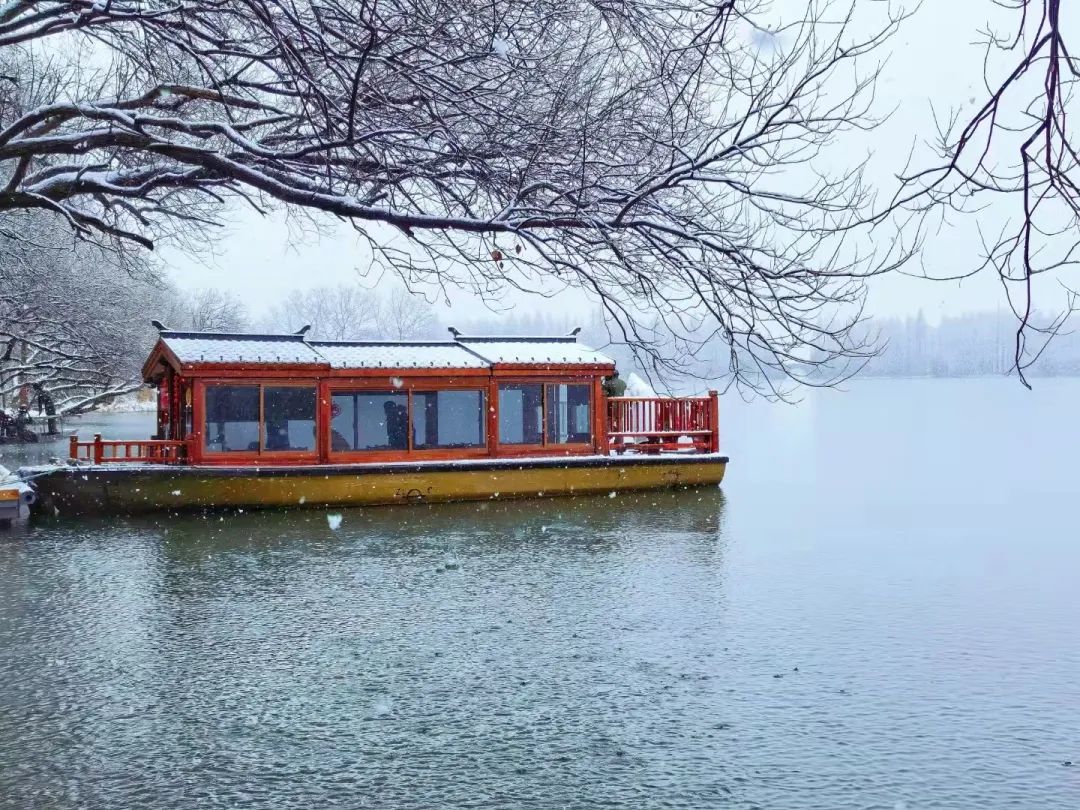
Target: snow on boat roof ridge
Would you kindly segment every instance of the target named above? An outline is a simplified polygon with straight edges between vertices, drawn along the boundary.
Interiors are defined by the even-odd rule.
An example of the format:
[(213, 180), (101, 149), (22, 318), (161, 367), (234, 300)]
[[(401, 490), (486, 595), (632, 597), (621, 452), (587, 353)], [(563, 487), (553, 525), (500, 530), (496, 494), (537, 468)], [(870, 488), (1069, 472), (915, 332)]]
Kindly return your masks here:
[(577, 343), (577, 335), (549, 336), (517, 336), (513, 335), (499, 336), (482, 336), (456, 335), (455, 340), (462, 343), (469, 342), (503, 342), (508, 343), (512, 342), (525, 343)]
[(313, 339), (306, 342), (310, 345), (315, 346), (325, 345), (332, 346), (383, 346), (387, 345), (398, 346), (454, 346), (454, 341), (442, 340), (401, 340), (379, 339), (346, 340)]
[(278, 334), (270, 333), (250, 333), (183, 330), (163, 330), (159, 334), (162, 339), (196, 339), (219, 340), (268, 341), (279, 342), (283, 341), (307, 343), (303, 334), (295, 333)]

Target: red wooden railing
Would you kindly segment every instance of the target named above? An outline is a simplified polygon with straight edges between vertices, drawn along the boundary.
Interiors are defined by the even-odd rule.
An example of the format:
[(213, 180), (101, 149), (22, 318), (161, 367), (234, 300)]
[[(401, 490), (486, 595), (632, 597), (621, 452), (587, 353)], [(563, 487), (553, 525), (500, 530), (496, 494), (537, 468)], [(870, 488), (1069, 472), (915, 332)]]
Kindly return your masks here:
[(103, 440), (100, 434), (95, 434), (93, 440), (88, 442), (80, 442), (77, 436), (70, 436), (70, 459), (88, 461), (97, 464), (108, 462), (141, 462), (162, 463), (179, 461), (186, 457), (186, 442), (179, 440)]
[(710, 391), (707, 397), (677, 398), (654, 398), (630, 397), (608, 398), (608, 437), (610, 447), (618, 453), (631, 452), (657, 453), (667, 450), (710, 452), (719, 452), (719, 419), (718, 392)]

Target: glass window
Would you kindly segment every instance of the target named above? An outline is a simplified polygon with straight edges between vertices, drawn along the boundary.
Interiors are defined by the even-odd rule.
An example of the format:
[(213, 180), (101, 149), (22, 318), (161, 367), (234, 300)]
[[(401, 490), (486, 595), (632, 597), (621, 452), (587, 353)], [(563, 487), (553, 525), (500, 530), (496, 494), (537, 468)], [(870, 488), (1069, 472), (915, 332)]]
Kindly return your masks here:
[(352, 450), (356, 443), (355, 406), (355, 396), (351, 394), (333, 393), (331, 400), (331, 427), (330, 446), (331, 452), (339, 452)]
[(264, 386), (263, 391), (264, 447), (266, 451), (315, 451), (315, 417), (316, 395), (314, 387), (298, 386)]
[(446, 390), (435, 392), (412, 392), (413, 445), (414, 449), (476, 447), (485, 445), (485, 392), (478, 390)]
[(582, 384), (573, 385), (549, 384), (547, 388), (547, 442), (560, 444), (573, 443), (591, 443), (590, 406), (590, 386)]
[(214, 452), (243, 452), (259, 450), (259, 386), (222, 386), (215, 385), (206, 387), (205, 400), (206, 407), (205, 440), (206, 450)]
[(408, 449), (408, 394), (404, 392), (337, 392), (332, 394), (331, 450), (339, 452), (351, 450)]
[(539, 384), (514, 384), (499, 386), (499, 443), (504, 444), (542, 444), (543, 412), (542, 400), (543, 386)]

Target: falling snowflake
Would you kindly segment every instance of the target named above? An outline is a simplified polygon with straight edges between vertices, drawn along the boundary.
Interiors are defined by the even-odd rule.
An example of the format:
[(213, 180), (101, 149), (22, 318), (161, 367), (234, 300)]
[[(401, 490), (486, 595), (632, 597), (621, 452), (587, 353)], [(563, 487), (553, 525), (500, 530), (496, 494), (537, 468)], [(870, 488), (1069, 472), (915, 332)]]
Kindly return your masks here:
[(327, 519), (328, 525), (331, 530), (337, 530), (341, 526), (343, 518), (342, 514), (327, 514)]

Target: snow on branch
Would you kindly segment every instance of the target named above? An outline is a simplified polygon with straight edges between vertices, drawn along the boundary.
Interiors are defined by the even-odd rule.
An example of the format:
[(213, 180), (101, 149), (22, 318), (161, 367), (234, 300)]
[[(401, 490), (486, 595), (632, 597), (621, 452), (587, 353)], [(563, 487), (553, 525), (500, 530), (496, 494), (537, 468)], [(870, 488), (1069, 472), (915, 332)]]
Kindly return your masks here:
[(21, 402), (35, 403), (38, 392), (47, 393), (60, 414), (82, 412), (142, 386), (140, 368), (152, 336), (147, 312), (165, 313), (171, 304), (171, 291), (153, 279), (139, 258), (84, 242), (73, 245), (60, 222), (37, 212), (13, 212), (4, 219), (11, 232), (0, 233), (0, 404), (12, 410)]

